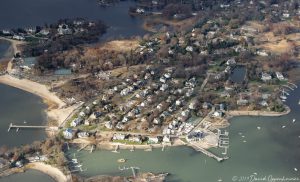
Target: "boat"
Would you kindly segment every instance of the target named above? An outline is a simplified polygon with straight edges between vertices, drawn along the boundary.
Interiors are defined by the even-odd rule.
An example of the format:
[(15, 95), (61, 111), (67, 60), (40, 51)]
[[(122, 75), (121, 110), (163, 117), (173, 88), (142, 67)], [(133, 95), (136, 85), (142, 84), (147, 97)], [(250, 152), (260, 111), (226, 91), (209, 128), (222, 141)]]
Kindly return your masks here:
[(218, 182), (222, 182), (223, 181), (220, 177), (220, 179), (218, 179)]
[(244, 134), (242, 137), (243, 138), (245, 138)]
[(257, 129), (260, 130), (262, 128), (258, 126)]
[(286, 100), (287, 98), (284, 91), (282, 91), (282, 94), (280, 96), (281, 100)]
[(74, 167), (80, 168), (83, 166), (80, 164), (78, 165), (77, 165)]
[(126, 161), (126, 159), (122, 158), (120, 159), (118, 159), (117, 162), (120, 163), (125, 163)]
[(248, 141), (244, 140), (243, 142), (246, 143)]
[(294, 171), (298, 171), (298, 169), (296, 168), (294, 168)]
[(283, 125), (282, 128), (285, 128), (287, 126)]
[(294, 123), (295, 123), (296, 119), (295, 118), (291, 121)]

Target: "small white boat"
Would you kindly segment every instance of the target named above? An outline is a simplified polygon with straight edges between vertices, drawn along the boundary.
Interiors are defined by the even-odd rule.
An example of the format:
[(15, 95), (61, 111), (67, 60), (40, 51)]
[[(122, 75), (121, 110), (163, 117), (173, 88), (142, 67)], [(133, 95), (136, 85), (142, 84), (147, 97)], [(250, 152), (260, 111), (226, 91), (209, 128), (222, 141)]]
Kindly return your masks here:
[(242, 137), (243, 138), (245, 138), (244, 134)]
[(295, 123), (296, 119), (295, 118), (291, 121), (294, 123)]
[(118, 159), (117, 162), (120, 163), (125, 163), (126, 161), (126, 159), (120, 158), (122, 159)]
[(23, 123), (26, 124), (28, 122), (24, 121)]
[(223, 181), (220, 177), (220, 179), (218, 179), (218, 182), (222, 182)]
[(237, 134), (242, 135), (242, 133), (240, 132)]
[(294, 168), (294, 171), (298, 171), (298, 169), (296, 168)]
[(80, 168), (83, 166), (80, 164), (78, 165), (77, 165), (74, 167)]
[(246, 143), (248, 141), (244, 140), (243, 143)]
[(287, 126), (283, 125), (282, 128), (285, 128)]
[(260, 130), (262, 128), (258, 126), (257, 129)]
[(257, 173), (255, 172), (252, 174), (257, 175)]

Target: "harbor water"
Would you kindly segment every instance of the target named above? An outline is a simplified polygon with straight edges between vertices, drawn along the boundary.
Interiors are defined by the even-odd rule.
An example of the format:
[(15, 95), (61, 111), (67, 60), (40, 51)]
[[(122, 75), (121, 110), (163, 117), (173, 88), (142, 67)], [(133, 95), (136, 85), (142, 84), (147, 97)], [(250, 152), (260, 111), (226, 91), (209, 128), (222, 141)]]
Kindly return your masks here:
[[(79, 174), (86, 177), (102, 174), (127, 176), (132, 174), (131, 170), (119, 170), (119, 167), (139, 167), (141, 172), (156, 172), (154, 173), (166, 172), (171, 173), (167, 179), (168, 182), (196, 182), (203, 181), (212, 182), (221, 180), (227, 182), (233, 181), (238, 178), (254, 176), (259, 177), (282, 178), (283, 176), (287, 178), (300, 178), (300, 172), (295, 170), (300, 168), (300, 117), (298, 101), (300, 98), (300, 90), (299, 88), (292, 92), (287, 101), (292, 110), (291, 113), (285, 116), (275, 117), (247, 116), (235, 117), (230, 120), (231, 126), (226, 130), (229, 131), (230, 145), (228, 152), (229, 159), (220, 163), (213, 159), (206, 156), (187, 147), (168, 147), (163, 151), (160, 149), (155, 149), (151, 152), (147, 152), (142, 150), (138, 150), (131, 152), (128, 150), (121, 150), (120, 153), (114, 153), (110, 151), (100, 150), (96, 151), (92, 154), (87, 151), (77, 152), (74, 148), (69, 152), (70, 156), (75, 156), (83, 164), (82, 169), (88, 169)], [(222, 157), (222, 149), (215, 149), (212, 151)], [(121, 158), (127, 159), (127, 163), (118, 163), (117, 160)], [(295, 123), (292, 119), (296, 119)]]

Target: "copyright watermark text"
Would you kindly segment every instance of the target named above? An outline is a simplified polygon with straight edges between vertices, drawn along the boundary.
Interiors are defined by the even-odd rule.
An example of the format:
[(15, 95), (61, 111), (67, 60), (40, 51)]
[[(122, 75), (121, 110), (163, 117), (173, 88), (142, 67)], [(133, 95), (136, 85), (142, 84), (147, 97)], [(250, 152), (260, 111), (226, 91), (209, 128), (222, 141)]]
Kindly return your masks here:
[(247, 176), (233, 176), (232, 179), (233, 182), (300, 182), (300, 177), (291, 177), (281, 176), (269, 175), (261, 176), (254, 174)]

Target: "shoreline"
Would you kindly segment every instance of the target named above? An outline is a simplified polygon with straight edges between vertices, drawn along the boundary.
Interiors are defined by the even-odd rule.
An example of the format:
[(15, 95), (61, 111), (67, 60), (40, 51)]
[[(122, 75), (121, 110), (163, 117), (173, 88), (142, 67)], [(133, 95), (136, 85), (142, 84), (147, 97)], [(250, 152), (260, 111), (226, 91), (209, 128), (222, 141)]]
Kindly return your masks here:
[(19, 168), (11, 168), (1, 172), (0, 178), (10, 176), (19, 173), (23, 173), (27, 171), (28, 170), (35, 170), (47, 175), (57, 182), (67, 182), (71, 181), (71, 175), (66, 175), (59, 169), (50, 165), (40, 162), (32, 162), (34, 163), (29, 163), (24, 166), (25, 167)]
[(26, 169), (31, 169), (39, 171), (49, 176), (53, 179), (58, 182), (67, 182), (71, 181), (71, 177), (70, 175), (66, 175), (59, 169), (50, 165), (44, 163), (38, 162), (33, 162), (35, 163), (30, 163), (25, 166)]
[(276, 117), (286, 115), (290, 113), (291, 111), (290, 107), (289, 107), (285, 105), (286, 110), (283, 112), (264, 111), (244, 111), (234, 110), (226, 112), (229, 116), (229, 118), (236, 116), (261, 116)]

